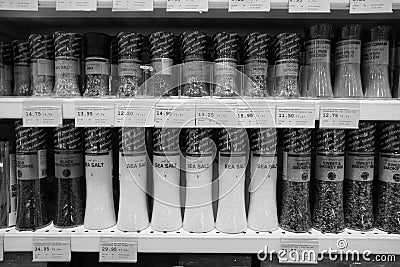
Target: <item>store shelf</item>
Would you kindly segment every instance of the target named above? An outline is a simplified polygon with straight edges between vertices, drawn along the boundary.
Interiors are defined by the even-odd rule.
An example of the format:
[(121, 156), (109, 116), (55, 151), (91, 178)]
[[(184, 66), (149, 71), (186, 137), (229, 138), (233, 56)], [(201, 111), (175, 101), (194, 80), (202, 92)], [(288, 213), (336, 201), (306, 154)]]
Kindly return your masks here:
[(71, 250), (74, 252), (99, 252), (100, 237), (119, 237), (124, 236), (137, 237), (138, 241), (138, 252), (181, 253), (249, 253), (254, 254), (263, 249), (267, 246), (269, 251), (273, 250), (277, 251), (280, 249), (281, 239), (293, 239), (299, 242), (306, 242), (312, 240), (318, 240), (318, 245), (319, 253), (330, 248), (338, 250), (338, 240), (345, 240), (347, 247), (343, 251), (357, 250), (361, 252), (367, 250), (374, 254), (393, 254), (400, 255), (400, 235), (386, 233), (378, 230), (374, 230), (370, 232), (363, 233), (356, 231), (346, 230), (342, 233), (336, 234), (323, 234), (315, 230), (308, 233), (295, 234), (279, 229), (272, 232), (256, 232), (251, 230), (238, 234), (227, 234), (221, 233), (215, 230), (209, 233), (190, 233), (182, 229), (178, 231), (165, 233), (153, 231), (149, 228), (138, 233), (126, 232), (121, 232), (114, 227), (104, 230), (99, 231), (95, 230), (87, 230), (82, 227), (66, 229), (58, 229), (51, 225), (47, 227), (34, 232), (20, 232), (14, 229), (1, 230), (4, 234), (4, 252), (15, 252), (32, 251), (32, 239), (35, 235), (39, 237), (48, 236), (71, 237)]

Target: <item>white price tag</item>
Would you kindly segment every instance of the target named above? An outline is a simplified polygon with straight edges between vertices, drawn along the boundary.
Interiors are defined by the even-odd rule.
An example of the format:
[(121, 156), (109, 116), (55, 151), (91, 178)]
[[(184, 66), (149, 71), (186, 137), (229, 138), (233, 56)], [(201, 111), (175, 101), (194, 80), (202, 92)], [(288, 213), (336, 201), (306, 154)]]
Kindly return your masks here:
[(155, 113), (154, 122), (156, 127), (178, 128), (187, 127), (195, 127), (195, 105), (194, 101), (189, 100), (184, 102), (180, 101), (163, 100), (159, 100), (155, 105)]
[(23, 125), (29, 127), (56, 127), (62, 124), (62, 100), (45, 100), (47, 101), (40, 100), (30, 99), (23, 101), (22, 110)]
[(270, 10), (270, 0), (229, 0), (229, 4), (228, 11), (231, 12), (269, 12)]
[(0, 10), (6, 10), (25, 11), (38, 11), (38, 0), (0, 0)]
[(92, 101), (76, 101), (75, 106), (75, 125), (78, 127), (113, 127), (114, 125), (115, 114), (114, 113), (114, 101), (107, 101), (103, 98), (100, 105), (99, 103), (100, 101), (96, 102)]
[(96, 11), (97, 9), (97, 0), (57, 0), (56, 3), (56, 11)]
[(242, 103), (242, 101), (238, 101), (236, 109), (237, 117), (239, 121), (239, 125), (246, 128), (266, 128), (275, 127), (276, 107), (274, 103), (262, 102), (263, 101), (257, 102), (250, 101), (247, 103)]
[(328, 128), (357, 129), (359, 124), (360, 116), (360, 107), (359, 103), (339, 103), (335, 104), (329, 103), (325, 103), (321, 102), (320, 107), (320, 113), (319, 120), (320, 118), (319, 127), (322, 128)]
[(70, 237), (49, 237), (33, 237), (33, 241), (32, 245), (33, 251), (33, 262), (71, 262), (71, 241)]
[(276, 115), (276, 127), (283, 128), (315, 128), (315, 105), (311, 103), (310, 104), (300, 105), (299, 103), (297, 107), (294, 103), (292, 106), (287, 105), (281, 106), (277, 106)]
[(113, 0), (112, 12), (113, 11), (153, 11), (154, 9), (153, 0)]
[(145, 100), (136, 101), (132, 102), (129, 100), (118, 100), (115, 104), (115, 127), (150, 127), (154, 126), (154, 101), (152, 100), (149, 101)]
[(193, 12), (191, 11), (198, 12), (208, 12), (209, 7), (208, 6), (208, 0), (167, 0), (167, 7), (166, 11), (169, 12), (173, 12), (177, 11), (182, 12)]
[(238, 117), (236, 111), (236, 102), (232, 101), (232, 102), (225, 101), (221, 102), (215, 101), (214, 104), (202, 102), (203, 103), (196, 103), (196, 126), (205, 127), (238, 127), (239, 123)]
[(317, 264), (318, 254), (318, 240), (308, 239), (287, 239), (281, 238), (281, 250), (278, 254), (279, 263), (307, 264)]
[(2, 232), (0, 235), (0, 261), (1, 263), (4, 259), (4, 235)]
[(99, 262), (112, 262), (119, 263), (123, 262), (126, 263), (137, 263), (137, 254), (138, 246), (137, 237), (100, 237), (100, 243)]
[(350, 13), (353, 14), (374, 13), (392, 13), (393, 11), (392, 7), (393, 5), (393, 0), (350, 0)]
[(330, 0), (289, 0), (289, 13), (329, 13), (330, 11)]

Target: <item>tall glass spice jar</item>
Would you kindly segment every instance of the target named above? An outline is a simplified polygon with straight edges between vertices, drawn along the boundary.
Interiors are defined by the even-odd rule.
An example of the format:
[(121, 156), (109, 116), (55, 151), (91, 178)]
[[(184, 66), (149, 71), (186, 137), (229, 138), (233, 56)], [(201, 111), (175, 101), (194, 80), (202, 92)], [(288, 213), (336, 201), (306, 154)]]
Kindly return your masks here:
[(132, 33), (120, 32), (117, 36), (119, 53), (118, 70), (119, 79), (118, 96), (121, 97), (134, 97), (143, 95), (144, 91), (140, 91), (140, 87), (143, 81), (142, 72), (140, 68), (141, 61), (142, 57), (143, 37), (140, 33)]
[(180, 161), (179, 138), (179, 129), (169, 128), (154, 128), (153, 133), (153, 162), (154, 198), (152, 214), (151, 229), (158, 231), (174, 231), (180, 229), (182, 226), (182, 221), (180, 197)]
[(268, 51), (270, 39), (269, 35), (265, 33), (254, 32), (247, 35), (244, 41), (245, 67), (244, 65), (245, 71), (244, 72), (246, 76), (245, 78), (244, 91), (242, 95), (252, 97), (265, 97), (269, 95), (267, 88), (268, 59)]
[(206, 64), (205, 59), (207, 51), (206, 47), (207, 41), (207, 37), (205, 33), (198, 31), (187, 31), (182, 33), (181, 38), (181, 48), (183, 56), (183, 79), (182, 96), (197, 97), (206, 96), (210, 96), (210, 90), (208, 82), (210, 74), (208, 72), (209, 68)]
[(223, 32), (219, 32), (213, 36), (214, 60), (214, 83), (213, 96), (222, 97), (229, 97), (240, 96), (240, 87), (237, 81), (238, 70), (237, 69), (237, 57), (239, 41), (239, 36), (235, 33)]
[(314, 97), (333, 97), (331, 77), (330, 61), (331, 55), (331, 39), (333, 35), (331, 24), (319, 24), (306, 28), (305, 32), (306, 44), (306, 62), (308, 73), (307, 85), (308, 89), (307, 91)]
[(249, 187), (250, 199), (248, 215), (248, 227), (256, 231), (271, 231), (276, 230), (279, 226), (278, 221), (276, 192), (277, 178), (277, 136), (276, 129), (268, 128), (264, 129), (260, 128), (255, 128), (250, 130), (251, 157), (250, 158), (251, 165), (250, 169), (251, 181)]
[(81, 96), (81, 68), (82, 46), (82, 36), (76, 33), (60, 32), (55, 32), (53, 36), (55, 45), (55, 78), (54, 95), (59, 96), (68, 97)]
[(111, 40), (109, 35), (102, 33), (91, 32), (84, 35), (85, 66), (85, 89), (84, 96), (99, 97), (109, 95), (109, 87), (110, 65), (110, 54)]
[(314, 205), (312, 217), (313, 221), (313, 227), (322, 232), (336, 233), (344, 230), (343, 190), (345, 155), (345, 130), (341, 129), (317, 129), (317, 139), (315, 175), (315, 186)]
[(400, 234), (400, 123), (396, 122), (383, 122), (380, 126), (379, 174), (377, 188), (378, 193), (376, 215), (376, 222), (375, 226), (379, 229), (391, 233)]
[(0, 96), (11, 96), (13, 90), (12, 86), (13, 80), (13, 71), (12, 60), (13, 62), (12, 53), (12, 47), (11, 43), (2, 41), (0, 41)]
[(346, 134), (346, 165), (344, 185), (344, 210), (345, 226), (351, 229), (363, 231), (367, 231), (372, 229), (374, 221), (373, 206), (373, 189), (374, 167), (375, 139), (375, 123), (367, 122), (359, 122), (359, 129), (352, 130), (348, 130)]
[(219, 131), (218, 143), (219, 149), (219, 163), (218, 161), (219, 174), (218, 178), (219, 186), (218, 207), (216, 221), (216, 229), (225, 233), (239, 233), (247, 229), (247, 225), (245, 203), (245, 175), (247, 164), (249, 146), (247, 134), (246, 130), (242, 128), (224, 128)]
[(151, 84), (153, 92), (149, 94), (156, 96), (178, 96), (177, 88), (173, 88), (173, 79), (177, 77), (173, 77), (174, 73), (172, 67), (174, 62), (175, 52), (175, 37), (172, 33), (160, 31), (151, 34), (149, 38), (150, 43), (151, 65), (153, 69), (153, 75), (151, 79)]
[(16, 154), (17, 186), (17, 215), (16, 228), (19, 230), (36, 230), (50, 224), (50, 218), (48, 210), (49, 201), (48, 201), (47, 178), (47, 171), (46, 148), (45, 144), (46, 140), (46, 134), (43, 128), (22, 127), (22, 121), (16, 121), (15, 125), (16, 143)]
[(88, 229), (94, 229), (98, 230), (108, 228), (116, 224), (116, 219), (114, 207), (112, 180), (113, 167), (112, 138), (112, 132), (111, 128), (85, 128), (85, 164), (86, 186), (86, 203), (84, 221), (84, 227)]
[(55, 51), (54, 44), (52, 36), (48, 35), (36, 34), (31, 34), (28, 39), (30, 50), (30, 63), (32, 95), (35, 96), (51, 96), (54, 86), (55, 73), (54, 64), (54, 55)]
[(293, 232), (306, 232), (310, 230), (312, 225), (311, 221), (310, 192), (311, 164), (312, 140), (313, 131), (310, 129), (300, 129), (289, 128), (281, 130), (280, 141), (283, 145), (282, 202), (282, 209), (280, 217), (280, 224), (282, 229)]
[(31, 93), (31, 88), (30, 83), (31, 85), (30, 74), (30, 68), (29, 64), (30, 56), (29, 45), (27, 41), (18, 40), (14, 40), (12, 43), (13, 48), (14, 70), (14, 89), (13, 94), (16, 96), (30, 96), (32, 92)]
[(391, 29), (390, 26), (374, 26), (363, 34), (365, 40), (362, 47), (362, 73), (365, 98), (391, 98), (391, 90), (389, 80), (389, 71), (388, 67), (389, 61), (389, 34)]
[(361, 79), (361, 71), (360, 67), (361, 59), (361, 25), (355, 24), (349, 24), (351, 25), (342, 26), (339, 30), (335, 47), (335, 70), (336, 70), (334, 86), (334, 97), (341, 98), (354, 97), (358, 98), (363, 97), (363, 91)]
[(61, 228), (68, 227), (74, 227), (83, 224), (84, 220), (85, 206), (85, 198), (84, 158), (83, 151), (84, 134), (82, 128), (76, 128), (73, 120), (65, 120), (61, 126), (54, 129), (54, 153), (56, 189), (56, 215), (54, 221), (54, 225)]

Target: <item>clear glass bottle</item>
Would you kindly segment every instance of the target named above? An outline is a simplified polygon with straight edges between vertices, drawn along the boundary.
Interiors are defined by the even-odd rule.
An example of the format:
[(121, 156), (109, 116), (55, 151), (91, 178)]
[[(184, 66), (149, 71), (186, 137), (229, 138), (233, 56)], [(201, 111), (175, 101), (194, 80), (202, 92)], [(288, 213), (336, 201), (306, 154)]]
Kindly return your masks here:
[(240, 87), (237, 81), (238, 70), (237, 69), (237, 59), (239, 36), (235, 33), (223, 32), (219, 32), (213, 36), (214, 54), (214, 83), (213, 96), (222, 97), (229, 97), (240, 96)]
[(29, 63), (30, 59), (29, 42), (20, 40), (15, 40), (11, 42), (13, 47), (14, 71), (14, 89), (13, 94), (16, 96), (31, 96), (32, 92), (31, 93), (30, 67)]
[(71, 97), (81, 96), (81, 75), (82, 77), (81, 68), (82, 46), (82, 39), (81, 35), (74, 33), (62, 32), (58, 31), (53, 34), (55, 49), (55, 84), (53, 92), (55, 96)]
[(32, 95), (35, 96), (51, 96), (54, 86), (55, 74), (55, 70), (54, 55), (55, 51), (53, 39), (51, 35), (31, 34), (28, 39), (30, 50), (30, 63)]
[(389, 62), (389, 35), (391, 28), (390, 26), (374, 26), (363, 34), (365, 39), (362, 48), (362, 72), (364, 91), (364, 96), (368, 98), (391, 98), (391, 89), (389, 79), (389, 70), (388, 66)]
[(85, 91), (84, 96), (96, 97), (107, 96), (110, 92), (109, 87), (110, 65), (110, 54), (111, 40), (109, 35), (102, 33), (91, 32), (84, 35), (85, 59)]
[(10, 42), (8, 42), (0, 41), (0, 96), (11, 96), (13, 90), (12, 86), (13, 80), (12, 51), (12, 46)]

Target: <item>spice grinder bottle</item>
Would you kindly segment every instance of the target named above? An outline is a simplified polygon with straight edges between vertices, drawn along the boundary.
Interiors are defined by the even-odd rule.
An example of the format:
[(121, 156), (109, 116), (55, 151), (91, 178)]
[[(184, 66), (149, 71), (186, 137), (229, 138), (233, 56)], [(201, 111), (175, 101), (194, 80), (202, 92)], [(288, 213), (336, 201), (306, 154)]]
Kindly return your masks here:
[(352, 130), (348, 130), (346, 134), (346, 161), (344, 187), (344, 206), (345, 224), (346, 228), (363, 231), (367, 231), (372, 229), (374, 221), (373, 208), (373, 187), (374, 169), (375, 137), (375, 123), (369, 122), (359, 122), (359, 129)]
[(376, 220), (375, 226), (381, 230), (389, 233), (400, 234), (400, 123), (396, 122), (383, 122), (380, 126), (380, 140), (379, 163), (379, 178), (377, 186), (378, 195), (377, 199)]
[(282, 229), (293, 232), (308, 232), (311, 228), (310, 190), (310, 185), (312, 158), (311, 160), (313, 130), (309, 129), (301, 129), (287, 128), (280, 131), (280, 136), (283, 147), (282, 200), (282, 208), (280, 218), (280, 224)]
[(15, 40), (11, 42), (13, 47), (14, 73), (14, 89), (13, 94), (16, 96), (30, 96), (31, 94), (30, 67), (29, 65), (30, 57), (29, 45), (27, 41)]
[(85, 202), (85, 189), (83, 145), (84, 139), (83, 128), (76, 128), (73, 120), (65, 120), (61, 126), (54, 129), (54, 162), (56, 186), (56, 215), (53, 223), (57, 227), (65, 228), (78, 226), (84, 224)]
[(55, 66), (54, 59), (55, 51), (53, 38), (51, 35), (35, 34), (31, 34), (28, 39), (30, 51), (30, 60), (31, 82), (31, 90), (33, 96), (51, 96), (54, 86), (55, 74)]
[(242, 128), (225, 128), (219, 130), (218, 147), (219, 145), (219, 163), (218, 161), (219, 175), (218, 179), (219, 185), (218, 207), (216, 219), (216, 229), (225, 233), (239, 233), (247, 229), (245, 202), (245, 175), (247, 164), (249, 145), (246, 130)]
[(199, 233), (208, 232), (214, 229), (215, 224), (212, 203), (212, 181), (214, 152), (213, 154), (214, 144), (212, 140), (212, 133), (211, 129), (195, 128), (197, 129), (185, 129), (185, 164), (186, 186), (185, 209), (184, 214), (183, 227), (186, 231)]
[(279, 226), (278, 222), (276, 194), (277, 176), (277, 152), (276, 148), (277, 142), (277, 136), (276, 129), (269, 128), (263, 129), (259, 128), (255, 128), (250, 130), (251, 157), (250, 158), (251, 165), (250, 170), (250, 175), (251, 179), (249, 188), (250, 200), (248, 215), (248, 227), (256, 231), (271, 231), (276, 230)]
[(111, 39), (109, 35), (102, 33), (91, 32), (85, 34), (83, 38), (84, 40), (85, 62), (85, 89), (84, 96), (99, 97), (109, 95), (109, 87), (110, 65), (110, 55)]
[(182, 222), (180, 196), (180, 162), (179, 139), (179, 129), (169, 128), (154, 128), (153, 135), (153, 168), (154, 190), (154, 198), (152, 214), (151, 228), (156, 231), (174, 231), (180, 229), (182, 226)]
[(391, 92), (389, 80), (389, 72), (388, 68), (389, 60), (389, 34), (391, 29), (390, 26), (374, 26), (363, 34), (365, 39), (362, 48), (362, 65), (364, 93), (365, 97), (370, 98), (391, 98)]
[(48, 209), (49, 201), (48, 201), (47, 178), (47, 171), (46, 148), (45, 144), (46, 138), (46, 134), (43, 128), (22, 127), (22, 121), (16, 121), (15, 125), (16, 141), (16, 155), (17, 191), (17, 215), (16, 228), (19, 230), (36, 230), (50, 224), (50, 219)]
[(240, 95), (240, 87), (237, 81), (238, 70), (237, 69), (237, 59), (239, 36), (235, 33), (223, 32), (219, 32), (213, 36), (214, 60), (214, 88), (213, 95), (220, 97), (232, 97)]
[(13, 81), (12, 51), (12, 46), (10, 42), (8, 42), (0, 41), (0, 96), (11, 96), (12, 94), (13, 89), (12, 85)]
[(81, 94), (80, 86), (81, 82), (81, 75), (82, 39), (81, 35), (74, 33), (62, 32), (58, 31), (53, 34), (55, 49), (55, 78), (54, 95), (58, 96), (69, 97), (80, 96)]

